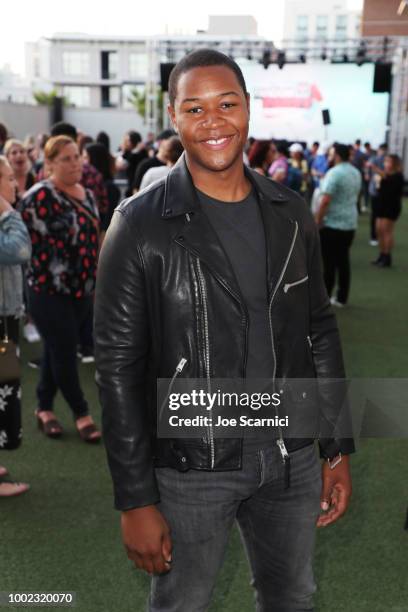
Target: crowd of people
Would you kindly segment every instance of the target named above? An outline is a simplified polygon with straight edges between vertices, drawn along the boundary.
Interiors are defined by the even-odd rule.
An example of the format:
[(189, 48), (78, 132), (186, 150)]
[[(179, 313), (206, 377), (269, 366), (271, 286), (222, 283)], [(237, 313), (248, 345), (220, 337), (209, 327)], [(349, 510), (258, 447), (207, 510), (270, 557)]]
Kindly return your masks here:
[[(338, 143), (320, 143), (315, 140), (309, 149), (305, 143), (250, 139), (247, 148), (247, 162), (254, 170), (300, 193), (309, 204), (319, 226), (326, 288), (334, 306), (343, 307), (347, 303), (350, 286), (350, 260), (349, 253), (357, 227), (359, 214), (370, 212), (370, 245), (379, 247), (379, 254), (371, 263), (377, 267), (391, 268), (395, 223), (400, 216), (404, 182), (401, 160), (397, 155), (388, 152), (387, 144), (382, 144), (375, 151), (367, 141), (363, 148), (359, 139), (351, 146)], [(337, 281), (337, 295), (332, 294)]]
[[(111, 151), (109, 135), (102, 131), (94, 139), (64, 121), (53, 125), (49, 135), (28, 136), (23, 142), (9, 136), (6, 126), (0, 124), (0, 345), (19, 352), (19, 327), (22, 319), (24, 337), (29, 341), (42, 341), (43, 351), (41, 361), (32, 365), (39, 367), (35, 416), (40, 429), (48, 438), (62, 437), (63, 430), (54, 411), (54, 399), (59, 389), (69, 407), (79, 436), (87, 443), (97, 443), (102, 437), (94, 422), (81, 386), (78, 367), (78, 355), (85, 364), (93, 361), (93, 299), (99, 249), (115, 208), (123, 196), (129, 197), (167, 175), (183, 153), (183, 145), (174, 130), (165, 130), (156, 136), (150, 132), (145, 139), (136, 131), (128, 130), (117, 151)], [(343, 307), (347, 304), (350, 287), (350, 251), (360, 214), (370, 211), (370, 244), (379, 246), (379, 253), (372, 263), (383, 268), (391, 267), (395, 224), (400, 214), (404, 180), (399, 157), (388, 152), (386, 143), (375, 150), (357, 140), (353, 146), (315, 142), (308, 148), (305, 143), (249, 139), (243, 161), (256, 171), (298, 192), (310, 207), (320, 231), (325, 284), (333, 306)], [(7, 380), (0, 376), (0, 449), (16, 449), (21, 441), (20, 379)], [(7, 479), (7, 468), (0, 467), (0, 497), (18, 495), (28, 490), (30, 485)]]

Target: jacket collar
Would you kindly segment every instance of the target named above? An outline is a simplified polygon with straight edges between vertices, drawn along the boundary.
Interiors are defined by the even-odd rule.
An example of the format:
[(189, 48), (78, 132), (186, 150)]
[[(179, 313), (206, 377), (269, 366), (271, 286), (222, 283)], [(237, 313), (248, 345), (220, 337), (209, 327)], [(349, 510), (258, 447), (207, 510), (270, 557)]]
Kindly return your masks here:
[[(183, 156), (166, 178), (164, 202), (162, 215), (165, 219), (192, 213), (191, 222), (186, 222), (174, 239), (179, 245), (188, 250), (204, 262), (210, 271), (240, 303), (244, 303), (233, 269), (215, 231), (200, 206), (197, 194)], [(269, 296), (271, 296), (278, 281), (287, 258), (294, 233), (295, 224), (288, 214), (285, 206), (279, 206), (290, 200), (289, 196), (277, 184), (246, 168), (245, 172), (255, 189), (264, 226), (267, 263), (267, 283)]]
[[(183, 154), (166, 178), (162, 215), (165, 218), (171, 218), (188, 213), (195, 212), (200, 207), (194, 185), (185, 160), (185, 155)], [(245, 174), (253, 185), (257, 194), (259, 199), (282, 204), (288, 201), (288, 197), (280, 188), (277, 184), (245, 166)]]

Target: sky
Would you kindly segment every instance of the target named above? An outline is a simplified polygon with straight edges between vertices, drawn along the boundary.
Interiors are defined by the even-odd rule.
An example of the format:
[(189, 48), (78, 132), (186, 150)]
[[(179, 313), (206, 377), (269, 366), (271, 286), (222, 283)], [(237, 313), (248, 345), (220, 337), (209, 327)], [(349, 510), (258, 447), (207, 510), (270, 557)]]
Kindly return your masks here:
[[(259, 0), (255, 3), (244, 0), (207, 0), (203, 3), (190, 0), (177, 0), (171, 3), (167, 0), (154, 0), (150, 2), (139, 2), (135, 0), (121, 0), (115, 9), (115, 3), (111, 2), (101, 3), (96, 0), (68, 0), (64, 2), (57, 0), (22, 0), (15, 2), (9, 0), (3, 9), (2, 30), (0, 38), (0, 67), (8, 63), (16, 73), (24, 74), (24, 42), (35, 41), (42, 37), (58, 32), (79, 32), (91, 34), (120, 35), (148, 35), (168, 33), (193, 34), (199, 29), (206, 29), (208, 24), (208, 15), (253, 15), (258, 23), (258, 34), (278, 41), (282, 35), (285, 0), (270, 0), (266, 2)], [(353, 9), (362, 9), (363, 0), (348, 0), (348, 8)]]

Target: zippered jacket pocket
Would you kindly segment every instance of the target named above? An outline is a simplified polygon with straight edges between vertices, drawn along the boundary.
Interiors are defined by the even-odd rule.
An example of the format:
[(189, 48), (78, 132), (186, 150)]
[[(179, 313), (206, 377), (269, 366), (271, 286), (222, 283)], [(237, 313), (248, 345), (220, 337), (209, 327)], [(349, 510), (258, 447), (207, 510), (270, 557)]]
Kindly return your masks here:
[(179, 362), (174, 372), (169, 384), (167, 391), (160, 408), (159, 419), (161, 419), (163, 412), (163, 411), (171, 393), (175, 380), (180, 373), (181, 373), (185, 366), (187, 362), (186, 358), (182, 358)]
[(284, 293), (287, 293), (291, 288), (304, 283), (308, 280), (308, 275), (305, 276), (305, 277), (299, 280), (292, 283), (286, 283), (283, 288)]

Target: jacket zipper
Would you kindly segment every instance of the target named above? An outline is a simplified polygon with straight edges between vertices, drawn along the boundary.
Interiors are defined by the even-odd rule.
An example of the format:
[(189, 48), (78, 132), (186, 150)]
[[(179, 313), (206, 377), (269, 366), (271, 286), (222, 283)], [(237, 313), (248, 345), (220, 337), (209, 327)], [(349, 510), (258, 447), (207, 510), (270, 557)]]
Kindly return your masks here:
[(291, 288), (298, 285), (303, 283), (307, 281), (308, 279), (308, 275), (303, 278), (297, 281), (292, 283), (288, 283), (284, 285), (283, 289), (284, 293), (287, 293), (289, 290)]
[[(201, 291), (203, 303), (204, 330), (205, 340), (204, 360), (206, 372), (208, 392), (211, 393), (210, 363), (209, 336), (208, 320), (207, 299), (205, 284), (200, 262), (198, 256), (196, 259), (199, 279), (199, 283)], [(213, 469), (215, 464), (215, 457), (214, 436), (213, 427), (211, 424), (207, 429), (210, 447), (211, 465), (211, 469)]]
[(180, 373), (181, 373), (185, 366), (187, 362), (186, 358), (181, 358), (175, 370), (168, 386), (167, 392), (165, 397), (161, 405), (159, 419), (161, 420), (162, 415), (164, 409), (172, 390), (175, 380)]
[[(278, 288), (286, 271), (290, 258), (291, 257), (298, 232), (298, 224), (296, 220), (294, 233), (288, 254), (278, 280), (272, 294), (269, 305), (269, 320), (272, 349), (274, 359), (273, 380), (273, 384), (275, 384), (275, 380), (277, 367), (277, 362), (273, 330), (271, 310), (273, 301), (275, 297)], [(290, 459), (283, 439), (282, 427), (278, 424), (279, 437), (276, 443), (278, 445), (285, 468), (286, 486), (289, 486), (289, 463)], [(277, 405), (275, 408), (277, 418), (279, 418), (279, 413)]]

